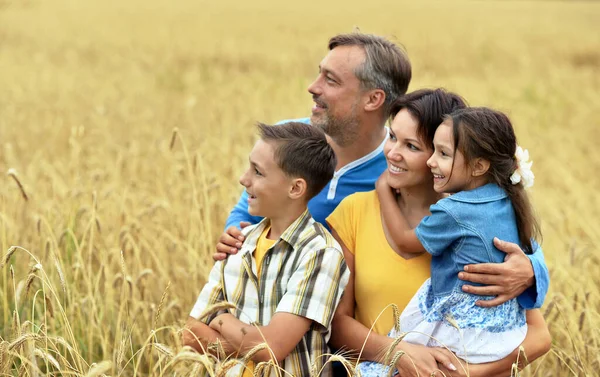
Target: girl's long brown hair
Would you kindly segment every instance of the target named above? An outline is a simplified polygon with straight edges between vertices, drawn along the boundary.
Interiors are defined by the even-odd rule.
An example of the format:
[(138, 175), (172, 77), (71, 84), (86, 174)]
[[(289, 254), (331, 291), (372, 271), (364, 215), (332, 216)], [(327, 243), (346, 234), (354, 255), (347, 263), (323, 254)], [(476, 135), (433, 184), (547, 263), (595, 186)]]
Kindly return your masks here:
[(486, 174), (490, 183), (495, 183), (505, 191), (511, 200), (515, 213), (520, 242), (525, 252), (529, 254), (534, 252), (533, 241), (541, 242), (541, 231), (530, 201), (522, 182), (513, 185), (510, 178), (517, 167), (515, 156), (517, 142), (513, 127), (509, 119), (504, 113), (487, 108), (479, 107), (473, 107), (455, 111), (446, 118), (452, 122), (455, 150), (459, 150), (464, 155), (465, 161), (470, 162), (477, 158), (482, 158), (490, 162), (490, 166)]

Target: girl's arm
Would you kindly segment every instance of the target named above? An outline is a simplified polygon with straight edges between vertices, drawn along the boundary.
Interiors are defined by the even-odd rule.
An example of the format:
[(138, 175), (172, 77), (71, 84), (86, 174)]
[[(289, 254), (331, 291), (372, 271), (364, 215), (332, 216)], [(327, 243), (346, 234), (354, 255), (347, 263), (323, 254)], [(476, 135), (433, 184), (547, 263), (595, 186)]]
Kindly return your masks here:
[[(530, 362), (542, 356), (550, 350), (551, 346), (551, 337), (548, 328), (540, 311), (536, 309), (527, 311), (527, 322), (528, 330), (525, 338), (520, 347), (516, 349), (508, 356), (498, 361), (489, 363), (469, 365), (469, 377), (505, 377), (511, 375), (512, 366), (518, 359), (518, 366), (519, 370), (523, 369)], [(447, 376), (462, 377), (467, 375), (461, 366), (458, 366), (459, 371), (453, 372), (441, 365), (440, 370), (444, 372)], [(519, 354), (519, 348), (523, 347), (526, 358)], [(466, 363), (462, 365), (466, 368)]]
[(392, 240), (402, 252), (416, 253), (420, 253), (426, 251), (416, 235), (413, 229), (411, 229), (408, 223), (398, 207), (394, 193), (390, 187), (385, 182), (386, 173), (383, 173), (376, 183), (376, 190), (380, 203), (381, 211), (384, 222), (386, 225)]

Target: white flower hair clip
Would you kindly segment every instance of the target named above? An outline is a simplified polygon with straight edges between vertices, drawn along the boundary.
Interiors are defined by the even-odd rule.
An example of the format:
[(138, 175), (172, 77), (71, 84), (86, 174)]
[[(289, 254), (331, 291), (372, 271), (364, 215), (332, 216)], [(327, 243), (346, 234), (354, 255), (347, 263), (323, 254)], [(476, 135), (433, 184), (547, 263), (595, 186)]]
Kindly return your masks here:
[(518, 145), (515, 154), (515, 158), (517, 163), (517, 167), (513, 174), (511, 175), (510, 179), (512, 184), (515, 185), (522, 182), (524, 188), (528, 188), (534, 185), (534, 175), (531, 169), (533, 162), (529, 161), (529, 155), (528, 150), (525, 150)]

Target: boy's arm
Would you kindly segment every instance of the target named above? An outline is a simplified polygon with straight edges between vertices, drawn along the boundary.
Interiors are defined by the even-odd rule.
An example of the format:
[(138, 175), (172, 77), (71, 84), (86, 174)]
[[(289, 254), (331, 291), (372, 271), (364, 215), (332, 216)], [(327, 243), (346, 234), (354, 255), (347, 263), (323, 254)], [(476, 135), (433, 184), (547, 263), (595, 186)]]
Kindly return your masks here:
[(212, 268), (207, 282), (199, 295), (187, 321), (183, 333), (183, 344), (190, 346), (201, 353), (207, 353), (209, 343), (213, 343), (218, 340), (222, 340), (217, 332), (210, 328), (207, 324), (215, 317), (223, 311), (213, 313), (205, 315), (206, 310), (210, 310), (210, 307), (225, 300), (225, 297), (222, 284), (223, 262), (216, 262)]
[(384, 222), (387, 227), (389, 234), (393, 241), (402, 252), (419, 253), (425, 251), (425, 249), (404, 217), (401, 213), (396, 201), (395, 196), (390, 186), (386, 182), (387, 174), (385, 171), (376, 182), (376, 190), (380, 203), (381, 211)]
[(245, 355), (253, 348), (259, 344), (266, 343), (268, 347), (255, 353), (251, 358), (256, 362), (268, 361), (274, 359), (280, 365), (301, 340), (304, 335), (310, 328), (312, 321), (306, 318), (287, 313), (280, 312), (275, 314), (267, 326), (254, 326), (242, 322), (230, 313), (220, 315), (213, 320), (210, 325), (210, 329), (218, 331), (229, 345), (229, 348), (237, 350), (240, 354)]
[(217, 356), (217, 350), (210, 348), (210, 345), (220, 342), (223, 350), (226, 355), (234, 354), (237, 349), (230, 344), (219, 332), (212, 329), (209, 326), (193, 317), (190, 316), (187, 321), (183, 333), (183, 344), (192, 347), (198, 352), (204, 354), (209, 352)]

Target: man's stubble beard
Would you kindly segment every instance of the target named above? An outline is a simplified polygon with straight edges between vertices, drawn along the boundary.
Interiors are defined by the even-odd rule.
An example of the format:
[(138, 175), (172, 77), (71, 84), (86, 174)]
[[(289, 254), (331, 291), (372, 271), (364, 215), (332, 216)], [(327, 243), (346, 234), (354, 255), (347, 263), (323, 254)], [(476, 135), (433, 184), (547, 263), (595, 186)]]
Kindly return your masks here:
[(324, 120), (313, 122), (313, 125), (320, 127), (338, 146), (345, 147), (354, 143), (358, 139), (359, 131), (359, 121), (356, 112), (356, 105), (352, 105), (351, 113), (347, 116), (342, 118), (334, 118), (326, 111)]

